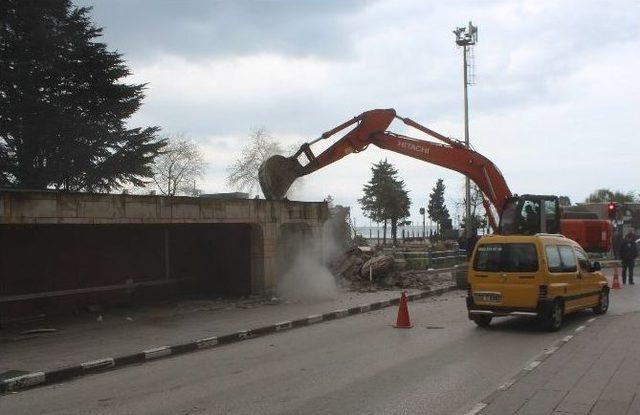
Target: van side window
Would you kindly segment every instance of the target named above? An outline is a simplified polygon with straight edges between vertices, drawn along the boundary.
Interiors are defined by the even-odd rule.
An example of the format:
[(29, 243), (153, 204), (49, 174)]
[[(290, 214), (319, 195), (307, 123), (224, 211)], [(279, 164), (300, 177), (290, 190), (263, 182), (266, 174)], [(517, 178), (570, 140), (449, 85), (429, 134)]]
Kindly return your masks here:
[(545, 245), (545, 250), (548, 267), (549, 272), (562, 272), (562, 264), (557, 245)]
[(581, 269), (585, 271), (589, 271), (591, 266), (587, 255), (583, 250), (576, 248), (575, 251), (577, 259)]
[(562, 263), (562, 272), (577, 272), (577, 265), (575, 257), (574, 251), (571, 246), (565, 245), (559, 245), (558, 248), (560, 255)]

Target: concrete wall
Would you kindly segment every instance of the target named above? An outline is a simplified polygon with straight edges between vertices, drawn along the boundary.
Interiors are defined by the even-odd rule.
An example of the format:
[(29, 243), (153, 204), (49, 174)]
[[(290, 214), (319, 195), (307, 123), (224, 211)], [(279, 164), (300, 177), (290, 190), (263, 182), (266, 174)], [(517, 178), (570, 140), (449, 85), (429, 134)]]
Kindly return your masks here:
[[(236, 293), (243, 291), (241, 277), (232, 275), (236, 266), (242, 263), (246, 265), (248, 291), (255, 294), (276, 286), (280, 274), (282, 251), (281, 235), (292, 226), (303, 226), (313, 237), (322, 238), (322, 226), (328, 215), (327, 204), (285, 201), (268, 201), (257, 199), (226, 199), (99, 194), (65, 193), (42, 191), (0, 191), (0, 251), (5, 253), (5, 265), (0, 267), (0, 304), (31, 299), (28, 294), (78, 290), (126, 284), (160, 285), (177, 281), (214, 266), (218, 273), (228, 278), (224, 287)], [(118, 262), (107, 271), (103, 269), (110, 260)], [(26, 265), (30, 256), (35, 262), (33, 266), (21, 265), (20, 258)], [(140, 246), (145, 247), (143, 255), (134, 252)]]

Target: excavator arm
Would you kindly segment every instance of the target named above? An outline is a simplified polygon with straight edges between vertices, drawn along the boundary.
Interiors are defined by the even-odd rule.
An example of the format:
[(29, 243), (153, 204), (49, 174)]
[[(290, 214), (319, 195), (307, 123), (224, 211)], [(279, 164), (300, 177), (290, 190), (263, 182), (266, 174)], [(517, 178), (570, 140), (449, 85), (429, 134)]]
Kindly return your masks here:
[[(311, 142), (303, 144), (293, 156), (287, 158), (277, 155), (270, 158), (261, 167), (259, 173), (261, 187), (267, 199), (282, 199), (291, 185), (296, 178), (309, 174), (334, 162), (351, 153), (363, 151), (371, 144), (381, 148), (402, 154), (456, 171), (470, 178), (482, 192), (484, 197), (483, 202), (488, 214), (491, 227), (496, 231), (498, 227), (498, 218), (503, 208), (504, 201), (511, 197), (511, 193), (499, 169), (488, 159), (476, 151), (467, 148), (461, 142), (442, 135), (408, 118), (398, 117), (394, 109), (377, 109), (363, 113), (327, 132)], [(407, 125), (438, 139), (441, 143), (433, 142), (409, 137), (386, 131), (393, 119), (398, 119)], [(316, 157), (310, 146), (319, 141), (330, 137), (354, 124), (358, 125)], [(307, 159), (301, 162), (302, 155)]]

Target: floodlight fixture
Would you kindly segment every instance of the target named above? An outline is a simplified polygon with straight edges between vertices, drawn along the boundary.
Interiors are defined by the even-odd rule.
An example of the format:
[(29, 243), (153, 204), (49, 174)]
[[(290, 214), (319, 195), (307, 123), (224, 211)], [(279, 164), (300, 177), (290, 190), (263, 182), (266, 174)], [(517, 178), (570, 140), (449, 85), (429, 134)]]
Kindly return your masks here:
[(478, 32), (477, 26), (474, 26), (470, 20), (467, 27), (457, 27), (453, 32), (456, 36), (456, 44), (459, 46), (469, 46), (477, 44)]

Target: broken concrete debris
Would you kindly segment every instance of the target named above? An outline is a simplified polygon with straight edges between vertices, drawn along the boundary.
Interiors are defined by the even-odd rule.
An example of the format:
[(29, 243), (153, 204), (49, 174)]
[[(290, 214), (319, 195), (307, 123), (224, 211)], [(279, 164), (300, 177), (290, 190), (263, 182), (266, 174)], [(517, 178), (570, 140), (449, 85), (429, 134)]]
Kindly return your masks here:
[(352, 247), (328, 264), (330, 270), (340, 285), (345, 288), (355, 289), (386, 288), (410, 288), (427, 289), (431, 287), (451, 283), (453, 279), (450, 271), (439, 272), (432, 269), (401, 269), (397, 264), (394, 256), (380, 252), (376, 252), (372, 250), (363, 250), (357, 247)]

